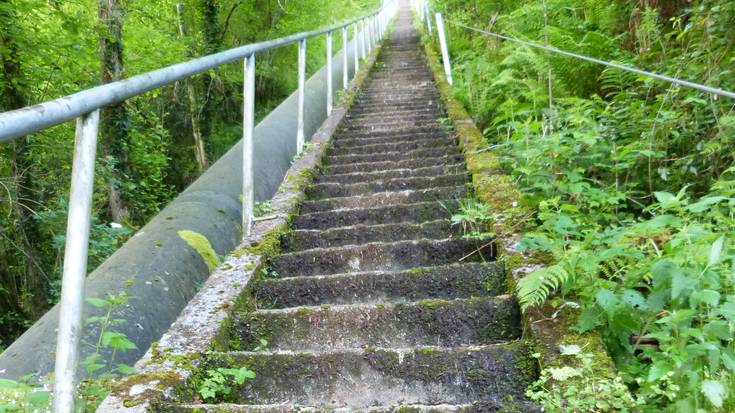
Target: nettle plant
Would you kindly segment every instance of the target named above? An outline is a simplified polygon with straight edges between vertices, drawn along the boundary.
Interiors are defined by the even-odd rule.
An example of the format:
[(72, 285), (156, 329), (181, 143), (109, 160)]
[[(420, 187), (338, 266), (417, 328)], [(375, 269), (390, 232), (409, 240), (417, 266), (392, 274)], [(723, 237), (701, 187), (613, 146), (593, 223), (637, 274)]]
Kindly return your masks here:
[[(123, 293), (117, 294), (110, 293), (104, 298), (87, 298), (86, 301), (93, 306), (102, 310), (102, 315), (89, 317), (85, 321), (86, 328), (97, 328), (99, 332), (96, 343), (83, 343), (94, 350), (80, 364), (91, 378), (82, 381), (77, 392), (76, 412), (93, 412), (98, 404), (106, 397), (110, 390), (111, 380), (122, 375), (135, 374), (135, 368), (122, 363), (115, 364), (115, 358), (118, 353), (127, 351), (136, 347), (125, 334), (113, 330), (114, 326), (126, 322), (124, 319), (113, 318), (113, 311), (126, 303), (131, 297)], [(35, 375), (29, 375), (16, 380), (0, 380), (0, 413), (38, 413), (51, 411), (52, 383), (50, 376), (37, 380)], [(111, 353), (107, 360), (103, 355), (107, 352)]]
[(735, 411), (735, 256), (734, 181), (723, 179), (713, 187), (713, 193), (696, 201), (689, 200), (684, 187), (678, 194), (655, 192), (656, 202), (646, 209), (651, 218), (631, 220), (625, 224), (603, 227), (581, 226), (580, 217), (557, 200), (542, 205), (540, 214), (543, 224), (523, 240), (522, 247), (551, 252), (557, 262), (520, 280), (518, 292), (522, 307), (527, 308), (542, 303), (554, 292), (578, 303), (582, 309), (576, 328), (580, 333), (596, 328), (601, 330), (626, 382), (650, 408), (678, 412)]

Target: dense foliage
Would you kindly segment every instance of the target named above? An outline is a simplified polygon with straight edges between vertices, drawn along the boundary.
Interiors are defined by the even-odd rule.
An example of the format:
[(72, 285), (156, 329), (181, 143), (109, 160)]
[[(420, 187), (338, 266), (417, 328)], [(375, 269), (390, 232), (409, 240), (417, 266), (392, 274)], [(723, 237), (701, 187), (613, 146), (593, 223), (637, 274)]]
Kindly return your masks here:
[[(131, 0), (0, 0), (0, 112), (49, 100), (87, 88), (244, 43), (265, 40), (337, 22), (377, 6), (376, 0), (157, 0), (153, 1)], [(232, 64), (169, 87), (163, 88), (104, 111), (101, 130), (89, 270), (95, 268), (143, 224), (241, 137), (242, 65)], [(58, 300), (73, 140), (73, 124), (65, 124), (0, 147), (0, 350)], [(256, 94), (258, 117), (266, 112), (296, 88), (296, 46), (260, 54), (257, 67)], [(324, 63), (324, 39), (315, 39), (308, 44), (307, 71), (312, 72)], [(201, 137), (203, 153), (197, 152), (196, 137)]]
[[(735, 103), (731, 100), (526, 47), (468, 31), (453, 24), (459, 22), (607, 60), (614, 61), (735, 91), (735, 3), (725, 0), (660, 1), (650, 0), (441, 0), (432, 5), (447, 19), (457, 97), (465, 104), (523, 193), (523, 203), (533, 212), (520, 248), (547, 256), (549, 265), (521, 280), (518, 291), (523, 307), (535, 306), (553, 297), (552, 304), (581, 307), (577, 331), (600, 330), (627, 386), (633, 391), (638, 406), (596, 411), (624, 411), (718, 412), (735, 410), (735, 216), (735, 169), (732, 165), (735, 143)], [(567, 394), (554, 411), (593, 411), (573, 407), (581, 400)]]

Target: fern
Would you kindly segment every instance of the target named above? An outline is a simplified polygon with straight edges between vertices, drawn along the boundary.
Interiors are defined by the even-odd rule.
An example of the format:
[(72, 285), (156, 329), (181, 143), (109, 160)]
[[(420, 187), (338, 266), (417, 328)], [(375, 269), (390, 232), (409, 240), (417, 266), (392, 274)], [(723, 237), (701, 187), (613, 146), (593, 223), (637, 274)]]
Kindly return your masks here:
[(564, 284), (568, 283), (570, 276), (569, 272), (560, 263), (533, 271), (520, 280), (517, 286), (517, 294), (522, 310), (525, 311), (529, 308), (543, 303), (553, 291), (560, 289)]

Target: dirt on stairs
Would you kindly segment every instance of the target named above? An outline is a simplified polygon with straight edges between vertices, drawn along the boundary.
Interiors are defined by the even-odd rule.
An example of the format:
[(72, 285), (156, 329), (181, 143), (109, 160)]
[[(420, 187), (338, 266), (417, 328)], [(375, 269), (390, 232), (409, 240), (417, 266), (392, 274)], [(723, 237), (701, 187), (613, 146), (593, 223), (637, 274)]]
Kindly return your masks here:
[(523, 397), (524, 390), (538, 374), (527, 343), (521, 340), (520, 311), (515, 299), (505, 294), (504, 272), (487, 240), (468, 240), (447, 221), (458, 200), (470, 195), (469, 177), (452, 133), (438, 121), (443, 115), (437, 105), (439, 98), (408, 9), (403, 9), (369, 80), (334, 139), (326, 166), (311, 188), (291, 231), (282, 242), (282, 254), (269, 262), (270, 277), (257, 282), (253, 290), (261, 309), (237, 315), (232, 328), (241, 349), (255, 349), (262, 338), (268, 342), (266, 351), (232, 351), (212, 356), (210, 368), (249, 366), (258, 376), (233, 390), (235, 404), (213, 405), (194, 404), (170, 406), (170, 412), (304, 412), (308, 411), (431, 412), (537, 412)]

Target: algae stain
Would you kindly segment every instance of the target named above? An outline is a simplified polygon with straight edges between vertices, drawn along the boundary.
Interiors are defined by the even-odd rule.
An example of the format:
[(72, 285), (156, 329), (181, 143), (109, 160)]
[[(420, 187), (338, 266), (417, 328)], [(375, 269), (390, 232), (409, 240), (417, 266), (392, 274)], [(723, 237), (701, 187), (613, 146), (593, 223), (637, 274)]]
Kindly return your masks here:
[(208, 239), (203, 234), (188, 230), (182, 230), (178, 232), (179, 237), (183, 239), (188, 245), (198, 252), (208, 267), (211, 272), (220, 265), (221, 261), (219, 257), (212, 247)]

